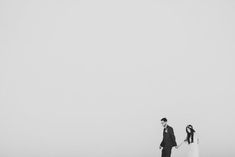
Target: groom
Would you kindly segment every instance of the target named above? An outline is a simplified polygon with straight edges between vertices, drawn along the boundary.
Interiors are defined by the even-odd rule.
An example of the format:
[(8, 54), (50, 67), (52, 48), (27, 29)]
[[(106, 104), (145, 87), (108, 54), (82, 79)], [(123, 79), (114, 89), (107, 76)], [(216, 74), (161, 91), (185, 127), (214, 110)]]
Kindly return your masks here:
[(162, 126), (164, 127), (163, 134), (163, 139), (161, 143), (159, 148), (162, 149), (162, 156), (160, 157), (170, 157), (171, 155), (171, 151), (172, 147), (176, 147), (177, 146), (177, 142), (176, 144), (174, 133), (173, 128), (168, 125), (167, 124), (167, 120), (166, 118), (162, 118), (161, 121)]

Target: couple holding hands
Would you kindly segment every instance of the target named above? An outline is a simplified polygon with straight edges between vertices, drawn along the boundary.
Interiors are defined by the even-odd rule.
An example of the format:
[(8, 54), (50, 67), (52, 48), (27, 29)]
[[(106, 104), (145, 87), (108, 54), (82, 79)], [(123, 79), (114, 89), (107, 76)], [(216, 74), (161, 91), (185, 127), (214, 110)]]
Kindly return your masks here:
[(187, 125), (186, 128), (186, 138), (183, 142), (178, 145), (177, 144), (175, 138), (174, 132), (172, 127), (167, 124), (167, 120), (166, 118), (162, 118), (161, 121), (162, 126), (164, 127), (163, 134), (163, 139), (161, 143), (159, 148), (162, 149), (162, 153), (161, 157), (170, 157), (171, 155), (171, 151), (172, 147), (175, 147), (177, 150), (181, 145), (186, 144), (187, 144), (188, 148), (189, 148), (187, 157), (199, 157), (199, 153), (198, 148), (199, 140), (196, 135), (196, 131), (194, 130), (192, 125)]

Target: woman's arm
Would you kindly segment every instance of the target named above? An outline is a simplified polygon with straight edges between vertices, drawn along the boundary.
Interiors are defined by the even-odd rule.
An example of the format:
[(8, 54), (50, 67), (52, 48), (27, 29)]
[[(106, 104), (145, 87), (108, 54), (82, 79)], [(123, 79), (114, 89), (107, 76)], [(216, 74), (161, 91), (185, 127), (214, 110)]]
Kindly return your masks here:
[(182, 145), (187, 142), (187, 139), (185, 139), (185, 140), (180, 143), (180, 144), (176, 146), (177, 149)]
[(176, 150), (177, 149), (182, 145), (185, 143), (185, 139), (184, 141), (180, 143), (180, 144), (176, 146)]

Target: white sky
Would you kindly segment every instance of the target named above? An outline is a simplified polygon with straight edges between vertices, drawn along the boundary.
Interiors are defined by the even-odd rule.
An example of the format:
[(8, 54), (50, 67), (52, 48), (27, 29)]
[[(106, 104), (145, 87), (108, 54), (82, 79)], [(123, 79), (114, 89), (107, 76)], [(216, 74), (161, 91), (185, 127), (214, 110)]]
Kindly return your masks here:
[[(5, 157), (105, 157), (160, 157), (159, 144), (162, 138), (162, 128), (159, 121), (163, 117), (167, 117), (175, 132), (178, 144), (185, 138), (185, 128), (186, 124), (193, 124), (200, 138), (200, 151), (201, 157), (235, 156), (235, 152), (233, 148), (235, 137), (234, 117), (235, 89), (235, 2), (231, 0), (192, 1), (154, 0), (83, 1), (61, 0), (54, 1), (46, 0), (34, 1), (0, 0), (0, 156)], [(178, 150), (173, 150), (172, 157), (184, 157), (188, 147), (182, 147)]]

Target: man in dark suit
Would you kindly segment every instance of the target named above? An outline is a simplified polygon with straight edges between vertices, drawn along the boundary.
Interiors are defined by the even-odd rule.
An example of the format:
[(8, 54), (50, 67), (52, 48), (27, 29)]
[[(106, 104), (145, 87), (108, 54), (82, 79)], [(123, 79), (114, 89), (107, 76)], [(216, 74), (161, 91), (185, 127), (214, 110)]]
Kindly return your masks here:
[(162, 149), (162, 156), (160, 157), (170, 157), (171, 155), (171, 153), (172, 147), (176, 147), (177, 149), (177, 142), (176, 144), (174, 133), (173, 128), (168, 125), (167, 124), (167, 120), (166, 118), (162, 118), (161, 121), (162, 126), (164, 127), (163, 134), (163, 139), (161, 143), (159, 148)]

